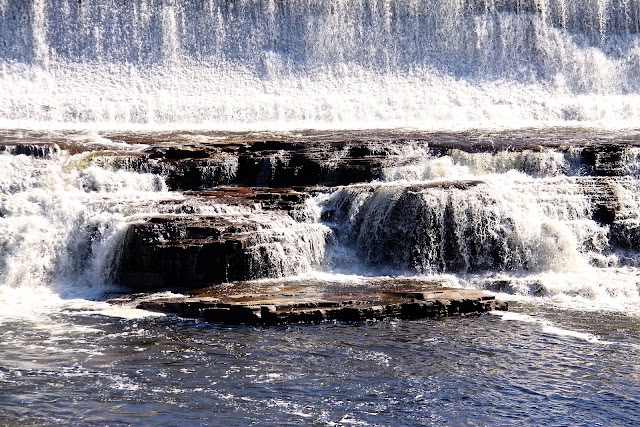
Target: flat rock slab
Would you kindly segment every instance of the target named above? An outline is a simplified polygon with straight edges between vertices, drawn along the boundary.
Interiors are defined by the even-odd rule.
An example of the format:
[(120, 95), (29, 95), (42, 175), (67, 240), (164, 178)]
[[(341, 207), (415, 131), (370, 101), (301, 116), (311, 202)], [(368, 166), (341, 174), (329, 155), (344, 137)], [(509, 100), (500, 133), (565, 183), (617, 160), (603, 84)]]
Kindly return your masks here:
[(191, 291), (188, 296), (175, 298), (163, 298), (139, 302), (136, 308), (174, 314), (189, 318), (197, 318), (211, 322), (233, 324), (268, 325), (327, 322), (331, 321), (348, 322), (358, 322), (383, 319), (414, 319), (485, 313), (494, 310), (507, 310), (507, 304), (482, 291), (470, 289), (447, 288), (438, 282), (429, 282), (406, 279), (374, 279), (365, 283), (343, 283), (315, 280), (286, 280), (255, 282), (239, 282)]

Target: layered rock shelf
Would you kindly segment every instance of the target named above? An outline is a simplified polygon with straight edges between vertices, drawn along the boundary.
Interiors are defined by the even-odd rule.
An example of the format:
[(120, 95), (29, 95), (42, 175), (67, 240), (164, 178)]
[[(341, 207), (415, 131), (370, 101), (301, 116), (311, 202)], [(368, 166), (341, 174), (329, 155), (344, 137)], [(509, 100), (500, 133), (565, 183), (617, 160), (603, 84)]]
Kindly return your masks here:
[[(139, 307), (220, 322), (261, 324), (429, 317), (483, 312), (507, 307), (485, 294), (433, 285), (417, 288), (404, 284), (396, 289), (376, 282), (359, 289), (314, 283), (288, 285), (296, 289), (242, 293), (237, 283), (264, 278), (277, 278), (284, 284), (286, 277), (319, 268), (324, 261), (325, 245), (338, 238), (354, 245), (352, 249), (366, 268), (382, 266), (421, 273), (528, 269), (535, 266), (528, 257), (531, 251), (513, 240), (520, 212), (490, 208), (504, 203), (482, 177), (484, 173), (503, 173), (510, 169), (531, 177), (558, 178), (585, 203), (565, 215), (592, 221), (607, 234), (583, 243), (607, 255), (603, 243), (615, 248), (622, 264), (627, 250), (630, 261), (640, 246), (640, 221), (636, 212), (627, 207), (624, 197), (635, 194), (640, 168), (640, 140), (635, 136), (613, 141), (592, 136), (584, 141), (570, 132), (555, 131), (550, 137), (527, 131), (490, 135), (455, 133), (397, 137), (381, 135), (372, 139), (356, 132), (344, 135), (303, 135), (272, 140), (235, 135), (197, 139), (172, 133), (106, 135), (118, 144), (74, 143), (72, 138), (0, 137), (0, 152), (37, 157), (41, 162), (53, 159), (61, 153), (78, 154), (78, 165), (159, 175), (169, 189), (184, 196), (156, 202), (150, 212), (128, 226), (117, 259), (114, 278), (132, 291), (186, 290), (211, 286), (180, 299), (146, 301)], [(410, 184), (403, 174), (420, 163), (446, 157), (456, 167), (480, 168), (460, 179), (424, 179), (417, 174)], [(453, 203), (463, 206), (465, 200), (480, 201), (475, 221), (467, 221), (468, 228), (450, 224), (457, 218)], [(373, 224), (365, 223), (366, 209), (358, 217), (353, 209), (366, 198), (373, 210), (385, 197), (386, 218)], [(306, 203), (319, 194), (344, 196), (341, 203), (323, 205), (321, 211), (310, 212)], [(351, 230), (375, 230), (375, 248), (371, 249), (341, 227), (352, 220)], [(476, 234), (475, 228), (491, 224), (502, 230)], [(524, 182), (527, 187), (540, 185), (539, 194), (544, 194), (546, 182)], [(457, 245), (466, 242), (470, 254), (461, 255)], [(485, 162), (497, 170), (484, 172)], [(410, 216), (412, 224), (398, 226)], [(608, 262), (605, 256), (592, 262)]]
[[(571, 158), (572, 167), (582, 175), (604, 177), (623, 176), (629, 173), (626, 163), (631, 146), (640, 145), (640, 141), (598, 143), (574, 141), (564, 144), (560, 141), (531, 140), (524, 138), (511, 140), (499, 137), (475, 140), (465, 140), (463, 134), (456, 139), (449, 134), (430, 139), (299, 140), (249, 141), (233, 140), (225, 142), (195, 144), (191, 143), (157, 142), (143, 153), (124, 153), (114, 152), (104, 153), (98, 160), (104, 165), (163, 175), (171, 189), (184, 191), (210, 189), (218, 186), (265, 187), (275, 188), (348, 185), (384, 179), (384, 168), (400, 158), (409, 157), (407, 150), (421, 149), (433, 157), (441, 157), (459, 151), (471, 154), (554, 150)], [(524, 172), (538, 174), (546, 166), (534, 162), (523, 164)], [(79, 148), (71, 146), (67, 148), (73, 151)]]
[(133, 224), (128, 229), (123, 247), (118, 276), (120, 283), (133, 289), (148, 290), (184, 288), (264, 277), (276, 277), (282, 272), (266, 256), (257, 267), (254, 253), (283, 238), (281, 234), (269, 228), (270, 223), (284, 222), (290, 225), (290, 231), (296, 239), (295, 232), (299, 229), (300, 238), (315, 231), (312, 225), (298, 224), (288, 214), (302, 203), (306, 195), (291, 189), (282, 190), (272, 189), (254, 189), (234, 187), (205, 192), (192, 192), (187, 195), (203, 204), (214, 203), (246, 208), (242, 211), (209, 215), (197, 214), (181, 206), (176, 208), (179, 212), (147, 218), (144, 222)]
[(261, 284), (237, 283), (193, 291), (190, 296), (144, 301), (137, 304), (137, 308), (173, 314), (188, 318), (195, 318), (217, 323), (263, 325), (334, 322), (358, 322), (389, 319), (406, 319), (410, 320), (461, 315), (479, 314), (494, 310), (507, 310), (507, 304), (496, 300), (493, 296), (477, 290), (447, 288), (438, 282), (426, 283), (416, 282), (404, 279), (390, 279), (354, 285), (347, 283), (330, 283), (311, 280), (303, 281), (281, 281)]

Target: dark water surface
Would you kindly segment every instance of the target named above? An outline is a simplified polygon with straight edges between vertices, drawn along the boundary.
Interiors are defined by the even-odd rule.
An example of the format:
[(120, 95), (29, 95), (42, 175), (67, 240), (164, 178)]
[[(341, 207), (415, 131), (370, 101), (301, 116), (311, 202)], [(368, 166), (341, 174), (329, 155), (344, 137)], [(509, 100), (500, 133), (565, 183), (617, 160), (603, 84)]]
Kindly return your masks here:
[[(60, 313), (45, 326), (27, 322), (2, 324), (0, 332), (0, 424), (5, 425), (388, 425), (640, 425), (640, 344), (638, 319), (618, 314), (569, 312), (516, 304), (514, 311), (523, 314), (524, 321), (510, 321), (494, 315), (437, 320), (382, 322), (354, 325), (332, 324), (267, 328), (225, 327), (168, 317), (151, 317), (129, 320), (78, 313)], [(570, 328), (598, 335), (600, 339), (570, 336)], [(567, 329), (550, 329), (542, 326), (558, 321)]]

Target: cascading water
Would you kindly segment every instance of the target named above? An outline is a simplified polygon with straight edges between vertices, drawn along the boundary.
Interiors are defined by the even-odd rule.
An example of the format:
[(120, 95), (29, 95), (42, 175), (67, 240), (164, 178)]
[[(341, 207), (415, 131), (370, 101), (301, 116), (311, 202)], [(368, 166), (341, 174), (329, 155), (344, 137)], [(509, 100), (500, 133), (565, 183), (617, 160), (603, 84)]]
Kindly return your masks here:
[[(255, 223), (256, 230), (247, 248), (248, 277), (278, 277), (298, 274), (317, 266), (323, 258), (326, 229), (323, 225), (297, 222), (287, 215), (272, 216), (250, 207), (206, 203), (167, 190), (161, 167), (154, 165), (154, 173), (141, 173), (126, 169), (124, 159), (135, 159), (142, 146), (128, 146), (125, 152), (119, 144), (108, 146), (105, 138), (102, 147), (119, 149), (120, 157), (105, 152), (85, 152), (73, 155), (65, 151), (47, 150), (46, 146), (31, 150), (13, 146), (0, 156), (0, 304), (19, 308), (2, 312), (1, 318), (34, 313), (51, 305), (61, 304), (70, 298), (101, 299), (107, 292), (119, 291), (117, 272), (124, 239), (129, 226), (153, 215), (180, 217), (206, 216), (220, 218), (239, 227), (246, 222)], [(25, 151), (47, 154), (40, 158), (19, 153)]]
[[(328, 266), (336, 271), (384, 274), (454, 274), (454, 282), (520, 295), (546, 297), (555, 302), (594, 308), (623, 309), (635, 312), (640, 298), (638, 283), (637, 201), (638, 181), (634, 174), (634, 148), (623, 162), (632, 176), (598, 178), (583, 176), (588, 169), (580, 162), (581, 149), (485, 153), (468, 153), (455, 149), (434, 156), (427, 147), (404, 145), (383, 172), (386, 182), (347, 186), (319, 198), (324, 218), (334, 231), (336, 242), (328, 254)], [(604, 219), (599, 211), (604, 205), (616, 210), (614, 222)]]
[(99, 0), (95, 1), (3, 0), (0, 4), (0, 116), (3, 127), (206, 128), (216, 129), (387, 128), (440, 129), (566, 125), (628, 128), (640, 126), (640, 3), (636, 0), (451, 0), (271, 1), (245, 0), (221, 1)]
[[(431, 129), (570, 126), (626, 129), (640, 127), (640, 3), (635, 0), (460, 0), (262, 1), (250, 0), (193, 2), (149, 0), (33, 1), (1, 0), (0, 11), (0, 125), (7, 129), (43, 130), (36, 138), (77, 139), (77, 134), (67, 131), (55, 136), (54, 128), (145, 130), (152, 144), (159, 128), (225, 130), (252, 128), (281, 135), (286, 129), (369, 128), (427, 130)], [(628, 178), (590, 186), (576, 178), (596, 171), (583, 169), (579, 150), (482, 153), (452, 150), (445, 156), (432, 156), (419, 144), (406, 143), (390, 156), (381, 174), (386, 183), (343, 188), (323, 202), (334, 223), (335, 240), (352, 265), (424, 273), (498, 271), (574, 271), (597, 265), (635, 268), (635, 192), (638, 162), (630, 158), (620, 163)], [(80, 179), (58, 165), (61, 183), (77, 181), (86, 194), (137, 192), (140, 172), (157, 180), (182, 174), (173, 163), (115, 153), (109, 156), (86, 156)], [(7, 283), (69, 281), (79, 278), (69, 270), (102, 276), (90, 265), (78, 264), (86, 255), (67, 258), (58, 254), (66, 244), (72, 253), (91, 252), (87, 243), (72, 236), (86, 234), (91, 242), (108, 242), (110, 226), (66, 218), (80, 229), (55, 238), (27, 271), (11, 273), (17, 266), (4, 260)], [(238, 159), (231, 155), (192, 164), (196, 189), (238, 183)], [(285, 259), (290, 250), (311, 258), (280, 269), (288, 274), (320, 264), (323, 247), (320, 231), (306, 246), (289, 242), (277, 259)], [(275, 172), (269, 168), (287, 167), (288, 158), (275, 151), (259, 160), (266, 176), (255, 183), (262, 186)], [(596, 200), (603, 191), (617, 200), (614, 223), (597, 221), (609, 208)], [(83, 141), (87, 148), (112, 141)], [(278, 233), (265, 232), (264, 246)], [(92, 217), (82, 209), (70, 215)], [(398, 245), (399, 234), (412, 244)], [(333, 256), (330, 266), (346, 263)], [(95, 204), (97, 212), (113, 207)], [(56, 209), (40, 208), (53, 217)]]
[[(111, 172), (93, 167), (81, 167), (83, 155), (73, 156), (58, 154), (51, 158), (36, 159), (23, 155), (0, 154), (0, 163), (0, 285), (1, 303), (7, 307), (19, 307), (16, 312), (22, 314), (28, 313), (32, 305), (51, 303), (54, 294), (68, 298), (75, 297), (94, 298), (113, 286), (112, 273), (122, 235), (128, 219), (132, 219), (139, 210), (135, 207), (144, 201), (151, 205), (161, 197), (168, 197), (163, 181), (153, 174), (142, 175), (121, 171)], [(10, 309), (6, 316), (16, 314)]]
[[(175, 425), (178, 420), (186, 425), (640, 425), (638, 393), (640, 289), (640, 0), (0, 0), (0, 425)], [(342, 299), (349, 290), (446, 285), (484, 289), (511, 301), (507, 314), (436, 321), (384, 321), (353, 326), (334, 324), (275, 327), (227, 326), (151, 314), (124, 300), (120, 292), (219, 286), (195, 291), (191, 315), (229, 289), (242, 289), (241, 301), (258, 289), (273, 289), (264, 303), (277, 305), (327, 284)], [(177, 295), (163, 292), (126, 297), (168, 301)], [(219, 283), (259, 278), (266, 281)]]

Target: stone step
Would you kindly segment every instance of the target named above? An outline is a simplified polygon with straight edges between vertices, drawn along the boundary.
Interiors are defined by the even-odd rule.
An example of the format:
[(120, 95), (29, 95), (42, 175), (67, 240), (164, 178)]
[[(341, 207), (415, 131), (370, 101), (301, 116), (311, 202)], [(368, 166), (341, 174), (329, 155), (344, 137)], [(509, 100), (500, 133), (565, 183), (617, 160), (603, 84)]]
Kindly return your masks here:
[[(347, 283), (312, 281), (303, 282), (281, 281), (264, 284), (240, 282), (229, 285), (192, 291), (190, 297), (147, 299), (137, 304), (137, 308), (177, 315), (187, 318), (196, 318), (215, 323), (259, 325), (272, 325), (327, 322), (341, 322), (354, 323), (373, 320), (398, 319), (415, 319), (486, 313), (493, 310), (508, 310), (507, 302), (497, 301), (493, 296), (479, 290), (447, 288), (436, 282), (415, 282), (405, 279), (385, 279), (355, 286)], [(122, 303), (121, 299), (113, 303)]]
[[(293, 256), (297, 254), (313, 258), (314, 253), (305, 252), (307, 246), (313, 246), (314, 235), (324, 245), (323, 226), (295, 221), (296, 211), (304, 202), (309, 194), (290, 189), (258, 189), (231, 187), (197, 192), (187, 192), (191, 205), (224, 205), (238, 208), (218, 214), (199, 214), (188, 209), (179, 201), (166, 201), (164, 209), (170, 213), (148, 217), (144, 221), (130, 225), (125, 236), (119, 260), (117, 277), (120, 284), (137, 290), (181, 289), (208, 284), (271, 277), (279, 277), (289, 272), (281, 259), (269, 254), (278, 246)], [(314, 264), (313, 259), (306, 262)]]
[[(168, 141), (156, 142), (153, 147), (142, 153), (114, 152), (105, 153), (97, 162), (110, 163), (113, 168), (123, 168), (142, 172), (162, 174), (172, 190), (201, 190), (219, 186), (232, 185), (252, 187), (336, 186), (370, 182), (383, 178), (384, 168), (396, 162), (398, 157), (407, 157), (407, 147), (420, 150), (421, 156), (442, 157), (454, 152), (485, 153), (513, 152), (553, 150), (565, 156), (567, 172), (583, 176), (608, 177), (623, 176), (637, 170), (638, 141), (581, 143), (573, 141), (569, 144), (541, 139), (522, 140), (496, 137), (488, 139), (457, 139), (449, 135), (435, 135), (431, 138), (413, 139), (392, 138), (386, 139), (305, 140), (299, 139), (268, 141), (235, 141), (215, 143), (187, 144)], [(521, 164), (522, 168), (534, 174), (544, 172), (545, 167), (534, 164)]]

